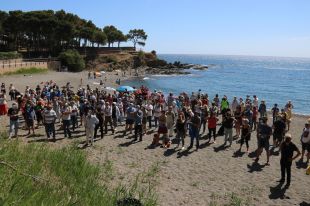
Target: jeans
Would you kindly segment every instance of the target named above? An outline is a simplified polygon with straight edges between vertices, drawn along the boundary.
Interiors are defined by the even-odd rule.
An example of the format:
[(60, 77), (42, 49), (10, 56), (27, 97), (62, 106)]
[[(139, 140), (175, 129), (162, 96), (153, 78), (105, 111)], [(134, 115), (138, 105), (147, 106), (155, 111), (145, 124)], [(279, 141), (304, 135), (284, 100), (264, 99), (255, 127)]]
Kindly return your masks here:
[(281, 170), (281, 179), (284, 180), (285, 180), (285, 173), (287, 173), (287, 183), (289, 186), (291, 179), (291, 167), (292, 163), (288, 161), (284, 160), (280, 160)]
[(14, 128), (15, 136), (17, 136), (18, 132), (19, 123), (18, 120), (10, 120), (10, 121), (9, 133), (10, 137), (13, 131)]
[(74, 132), (75, 128), (77, 128), (78, 126), (77, 116), (76, 115), (72, 115), (71, 117), (72, 125), (72, 129)]
[(103, 122), (98, 122), (100, 123), (96, 124), (94, 131), (94, 138), (98, 137), (97, 136), (97, 132), (100, 127), (101, 139), (103, 139)]
[(159, 117), (154, 117), (155, 128), (159, 127), (158, 126), (158, 121)]
[(147, 116), (147, 119), (149, 124), (149, 128), (152, 128), (152, 116)]
[(232, 128), (224, 128), (225, 140), (225, 145), (229, 139), (230, 144), (231, 146), (233, 138), (232, 135), (233, 131)]
[(109, 132), (108, 131), (108, 123), (109, 123), (113, 134), (114, 132), (113, 124), (112, 120), (112, 116), (105, 116), (105, 123), (104, 121), (105, 127), (105, 133)]
[(196, 147), (198, 150), (199, 146), (199, 128), (196, 128), (192, 126), (190, 126), (189, 131), (190, 136), (191, 138), (190, 147), (193, 147), (194, 139), (196, 139)]
[(69, 138), (71, 138), (70, 124), (70, 120), (63, 120), (64, 135), (66, 138), (68, 134)]
[(139, 134), (139, 140), (142, 141), (143, 132), (142, 125), (135, 125), (135, 140), (137, 140)]
[(50, 124), (45, 124), (45, 131), (48, 139), (49, 137), (50, 139), (51, 134), (55, 140), (55, 127), (54, 123), (48, 123)]
[(185, 141), (184, 143), (185, 135), (185, 131), (177, 131), (177, 135), (178, 143), (179, 146), (180, 142), (182, 142), (182, 146), (184, 146)]

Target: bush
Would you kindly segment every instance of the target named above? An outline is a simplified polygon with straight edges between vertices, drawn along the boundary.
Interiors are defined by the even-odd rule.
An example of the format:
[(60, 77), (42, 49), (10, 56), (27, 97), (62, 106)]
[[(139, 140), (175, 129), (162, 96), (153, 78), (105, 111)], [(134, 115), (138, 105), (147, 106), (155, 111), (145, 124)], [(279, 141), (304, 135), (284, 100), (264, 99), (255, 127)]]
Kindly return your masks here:
[(74, 72), (78, 72), (82, 71), (85, 67), (85, 62), (81, 55), (75, 50), (69, 50), (62, 52), (59, 56), (60, 62), (61, 60), (62, 65), (67, 66), (69, 71)]
[(0, 52), (0, 60), (13, 59), (21, 58), (21, 54), (20, 54), (16, 52)]

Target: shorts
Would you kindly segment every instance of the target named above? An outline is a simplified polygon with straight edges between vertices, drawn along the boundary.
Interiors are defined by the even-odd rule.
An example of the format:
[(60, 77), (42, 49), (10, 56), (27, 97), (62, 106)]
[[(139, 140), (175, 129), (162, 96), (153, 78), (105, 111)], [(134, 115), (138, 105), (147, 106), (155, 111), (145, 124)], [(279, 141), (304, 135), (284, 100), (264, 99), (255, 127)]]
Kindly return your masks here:
[(302, 150), (304, 150), (308, 152), (310, 152), (310, 144), (308, 143), (303, 143), (302, 141)]
[(130, 125), (134, 124), (134, 120), (130, 119), (126, 119), (126, 124), (129, 125)]
[(158, 131), (159, 134), (167, 134), (168, 132), (167, 127), (165, 126), (159, 126)]
[(279, 133), (281, 134), (275, 133), (273, 135), (273, 140), (279, 140), (277, 141), (282, 142), (283, 138), (283, 134)]
[(269, 149), (269, 145), (270, 147), (269, 143), (269, 139), (265, 138), (259, 138), (258, 143), (258, 147), (260, 148), (264, 148), (267, 152)]

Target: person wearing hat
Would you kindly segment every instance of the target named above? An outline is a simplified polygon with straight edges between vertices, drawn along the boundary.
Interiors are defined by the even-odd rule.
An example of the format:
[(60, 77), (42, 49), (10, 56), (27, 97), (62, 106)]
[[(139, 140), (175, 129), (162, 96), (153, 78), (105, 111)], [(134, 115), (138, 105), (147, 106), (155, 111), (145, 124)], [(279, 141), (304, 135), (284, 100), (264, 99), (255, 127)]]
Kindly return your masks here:
[(12, 136), (13, 131), (14, 129), (14, 136), (17, 137), (18, 135), (18, 126), (19, 128), (18, 116), (19, 110), (16, 102), (13, 102), (11, 108), (9, 108), (8, 113), (8, 115), (10, 119), (9, 134), (9, 138), (13, 137)]
[(45, 130), (48, 140), (52, 134), (53, 138), (54, 142), (56, 138), (55, 127), (55, 122), (57, 118), (57, 115), (55, 111), (53, 110), (52, 105), (51, 106), (50, 104), (46, 106), (46, 108), (43, 113), (43, 123), (45, 127)]
[(307, 159), (306, 163), (309, 164), (310, 154), (310, 117), (307, 122), (305, 124), (305, 129), (304, 127), (303, 132), (301, 138), (302, 148), (302, 152), (300, 161), (303, 162), (303, 160), (306, 150), (307, 152)]
[[(281, 144), (280, 148), (281, 154), (280, 162), (281, 168), (281, 178), (279, 182), (284, 183), (285, 179), (285, 173), (287, 176), (286, 188), (290, 186), (291, 178), (291, 168), (293, 160), (294, 160), (301, 154), (299, 150), (295, 144), (291, 141), (292, 138), (290, 134), (286, 134), (285, 137), (285, 141)], [(294, 157), (294, 152), (298, 152), (297, 153)]]

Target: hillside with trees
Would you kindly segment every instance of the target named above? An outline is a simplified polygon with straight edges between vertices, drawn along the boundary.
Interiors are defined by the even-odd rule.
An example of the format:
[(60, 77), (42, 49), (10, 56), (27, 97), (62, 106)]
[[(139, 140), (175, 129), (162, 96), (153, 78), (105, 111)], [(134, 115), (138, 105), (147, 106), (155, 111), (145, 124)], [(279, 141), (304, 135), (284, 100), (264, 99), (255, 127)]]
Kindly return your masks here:
[(43, 10), (41, 11), (31, 11), (27, 12), (19, 11), (0, 11), (0, 51), (4, 52), (15, 51), (21, 51), (43, 53), (53, 56), (57, 56), (62, 52), (69, 49), (74, 49), (86, 47), (102, 47), (104, 46), (113, 47), (115, 44), (118, 48), (122, 42), (132, 41), (134, 46), (139, 45), (144, 46), (147, 36), (142, 29), (131, 29), (128, 34), (125, 34), (114, 26), (110, 25), (101, 28), (97, 26), (90, 20), (85, 20), (74, 14), (66, 12), (62, 10), (58, 11), (48, 10)]

